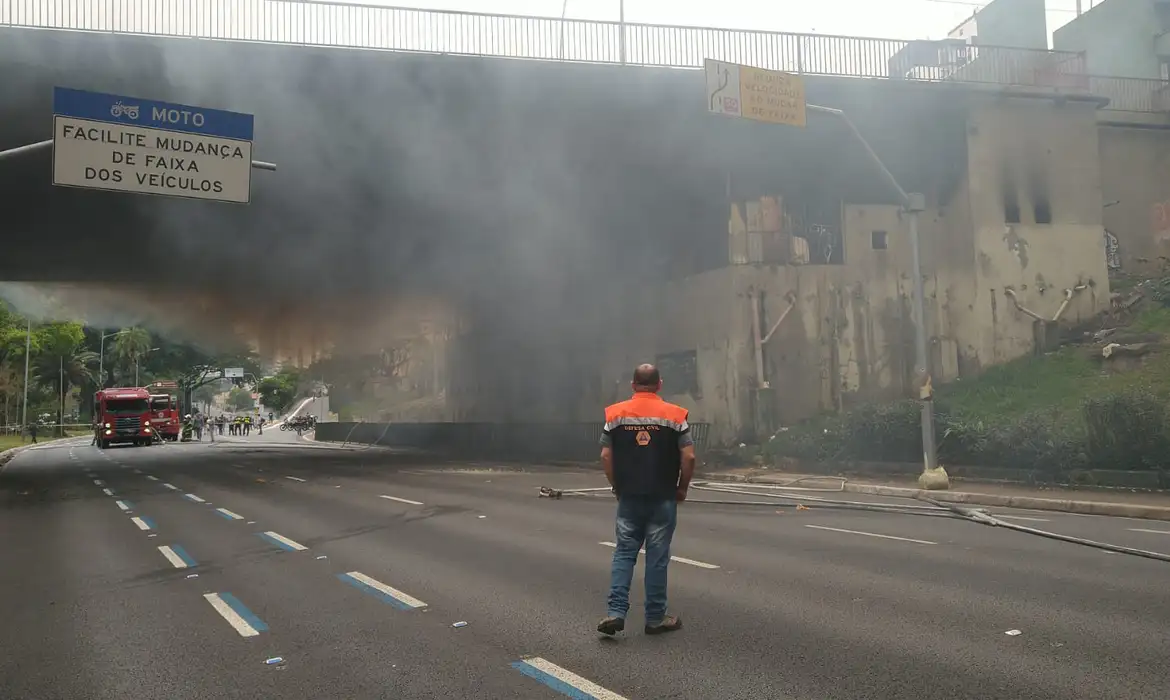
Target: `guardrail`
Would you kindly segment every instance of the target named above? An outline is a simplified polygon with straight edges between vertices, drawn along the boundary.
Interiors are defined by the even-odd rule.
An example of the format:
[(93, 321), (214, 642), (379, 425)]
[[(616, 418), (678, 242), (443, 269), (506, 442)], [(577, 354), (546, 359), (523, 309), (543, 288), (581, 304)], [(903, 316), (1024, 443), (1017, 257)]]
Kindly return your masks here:
[[(420, 450), (456, 456), (472, 456), (516, 460), (540, 459), (544, 460), (595, 461), (598, 457), (602, 422), (564, 423), (388, 423), (329, 422), (317, 424), (315, 437), (317, 441), (359, 443)], [(692, 435), (698, 448), (705, 447), (709, 427), (708, 423), (691, 423)]]
[(598, 63), (620, 63), (695, 69), (707, 58), (805, 74), (940, 81), (985, 82), (1023, 86), (1083, 87), (1069, 76), (1084, 76), (1084, 57), (1077, 53), (968, 45), (954, 41), (916, 41), (568, 19), (419, 9), (310, 0), (81, 0), (0, 0), (0, 25), (368, 49)]

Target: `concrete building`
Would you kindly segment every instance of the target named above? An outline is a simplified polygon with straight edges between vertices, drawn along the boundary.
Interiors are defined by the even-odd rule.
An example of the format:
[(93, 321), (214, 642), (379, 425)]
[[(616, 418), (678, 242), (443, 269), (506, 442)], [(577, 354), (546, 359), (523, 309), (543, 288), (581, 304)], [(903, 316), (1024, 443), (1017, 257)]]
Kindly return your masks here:
[(1085, 52), (1087, 73), (1093, 76), (1110, 76), (1167, 80), (1170, 74), (1170, 0), (1103, 0), (1053, 33), (1053, 46), (1058, 51)]
[[(781, 212), (776, 232), (745, 212), (770, 209), (771, 203), (735, 202), (729, 215), (730, 262), (740, 257), (737, 236), (759, 239), (746, 248), (781, 252), (761, 262), (730, 264), (679, 279), (651, 293), (661, 321), (649, 329), (638, 317), (629, 318), (622, 336), (631, 341), (605, 357), (606, 399), (624, 393), (630, 366), (655, 357), (663, 369), (668, 397), (691, 409), (693, 420), (711, 422), (713, 443), (756, 438), (779, 426), (871, 399), (905, 397), (913, 394), (912, 268), (906, 221), (898, 206), (849, 201), (843, 192), (841, 211), (843, 251), (839, 264), (809, 264), (808, 250), (817, 243), (787, 233), (792, 221)], [(1074, 322), (1100, 312), (1109, 305), (1109, 278), (1104, 253), (1096, 103), (971, 92), (965, 122), (965, 164), (960, 183), (949, 195), (934, 198), (922, 220), (930, 360), (935, 381), (945, 382), (1030, 353), (1044, 345), (1046, 325), (1031, 315)], [(783, 211), (786, 193), (776, 192), (775, 207)], [(756, 350), (755, 335), (768, 340)]]

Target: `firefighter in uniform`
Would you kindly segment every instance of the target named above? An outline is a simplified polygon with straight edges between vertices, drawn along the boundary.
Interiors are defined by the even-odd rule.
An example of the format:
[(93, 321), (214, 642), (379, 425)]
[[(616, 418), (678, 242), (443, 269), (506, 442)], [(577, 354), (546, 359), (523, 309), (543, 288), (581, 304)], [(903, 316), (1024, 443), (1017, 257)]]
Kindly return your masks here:
[(695, 466), (694, 448), (686, 409), (667, 402), (657, 395), (663, 384), (658, 369), (644, 363), (633, 372), (633, 398), (607, 407), (601, 443), (601, 458), (606, 476), (618, 500), (615, 528), (616, 538), (606, 616), (596, 627), (599, 632), (611, 636), (624, 629), (629, 606), (629, 591), (639, 551), (645, 546), (645, 634), (658, 634), (678, 630), (683, 624), (679, 617), (667, 614), (667, 571), (677, 515), (677, 504), (685, 500)]

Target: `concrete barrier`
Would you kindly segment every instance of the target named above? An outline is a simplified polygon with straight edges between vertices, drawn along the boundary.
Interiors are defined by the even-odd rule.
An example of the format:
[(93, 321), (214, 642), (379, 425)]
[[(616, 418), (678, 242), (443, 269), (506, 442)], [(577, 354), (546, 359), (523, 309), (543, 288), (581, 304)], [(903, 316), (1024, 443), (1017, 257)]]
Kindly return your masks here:
[[(425, 450), (457, 456), (505, 459), (515, 461), (535, 460), (552, 461), (597, 461), (603, 424), (599, 422), (555, 423), (372, 423), (337, 422), (317, 424), (315, 439), (327, 442), (348, 442)], [(701, 448), (707, 439), (708, 423), (690, 424), (696, 445)]]

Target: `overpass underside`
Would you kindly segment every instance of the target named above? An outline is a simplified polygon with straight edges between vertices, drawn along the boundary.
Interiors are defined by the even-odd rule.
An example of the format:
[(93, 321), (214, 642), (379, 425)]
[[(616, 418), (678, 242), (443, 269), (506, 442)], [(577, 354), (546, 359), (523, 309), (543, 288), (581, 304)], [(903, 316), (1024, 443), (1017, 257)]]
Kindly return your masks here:
[[(279, 171), (254, 177), (251, 205), (232, 205), (54, 188), (48, 152), (0, 164), (0, 187), (14, 207), (4, 216), (0, 280), (72, 285), (91, 318), (145, 319), (154, 326), (209, 338), (245, 335), (269, 355), (304, 364), (327, 353), (365, 352), (425, 334), (420, 307), (442, 307), (444, 333), (466, 339), (448, 347), (444, 392), (453, 419), (461, 411), (519, 419), (569, 412), (558, 393), (598, 402), (596, 357), (614, 332), (613, 309), (636, 302), (646, 288), (728, 263), (727, 208), (730, 203), (784, 190), (811, 209), (840, 213), (841, 201), (892, 203), (896, 200), (843, 126), (832, 119), (812, 118), (804, 130), (749, 123), (706, 114), (701, 73), (657, 68), (563, 64), (0, 28), (0, 149), (40, 140), (51, 134), (51, 87), (58, 85), (255, 113), (255, 157), (279, 163)], [(808, 80), (809, 100), (848, 110), (906, 188), (944, 198), (960, 179), (965, 161), (965, 91), (953, 87), (823, 77)]]

